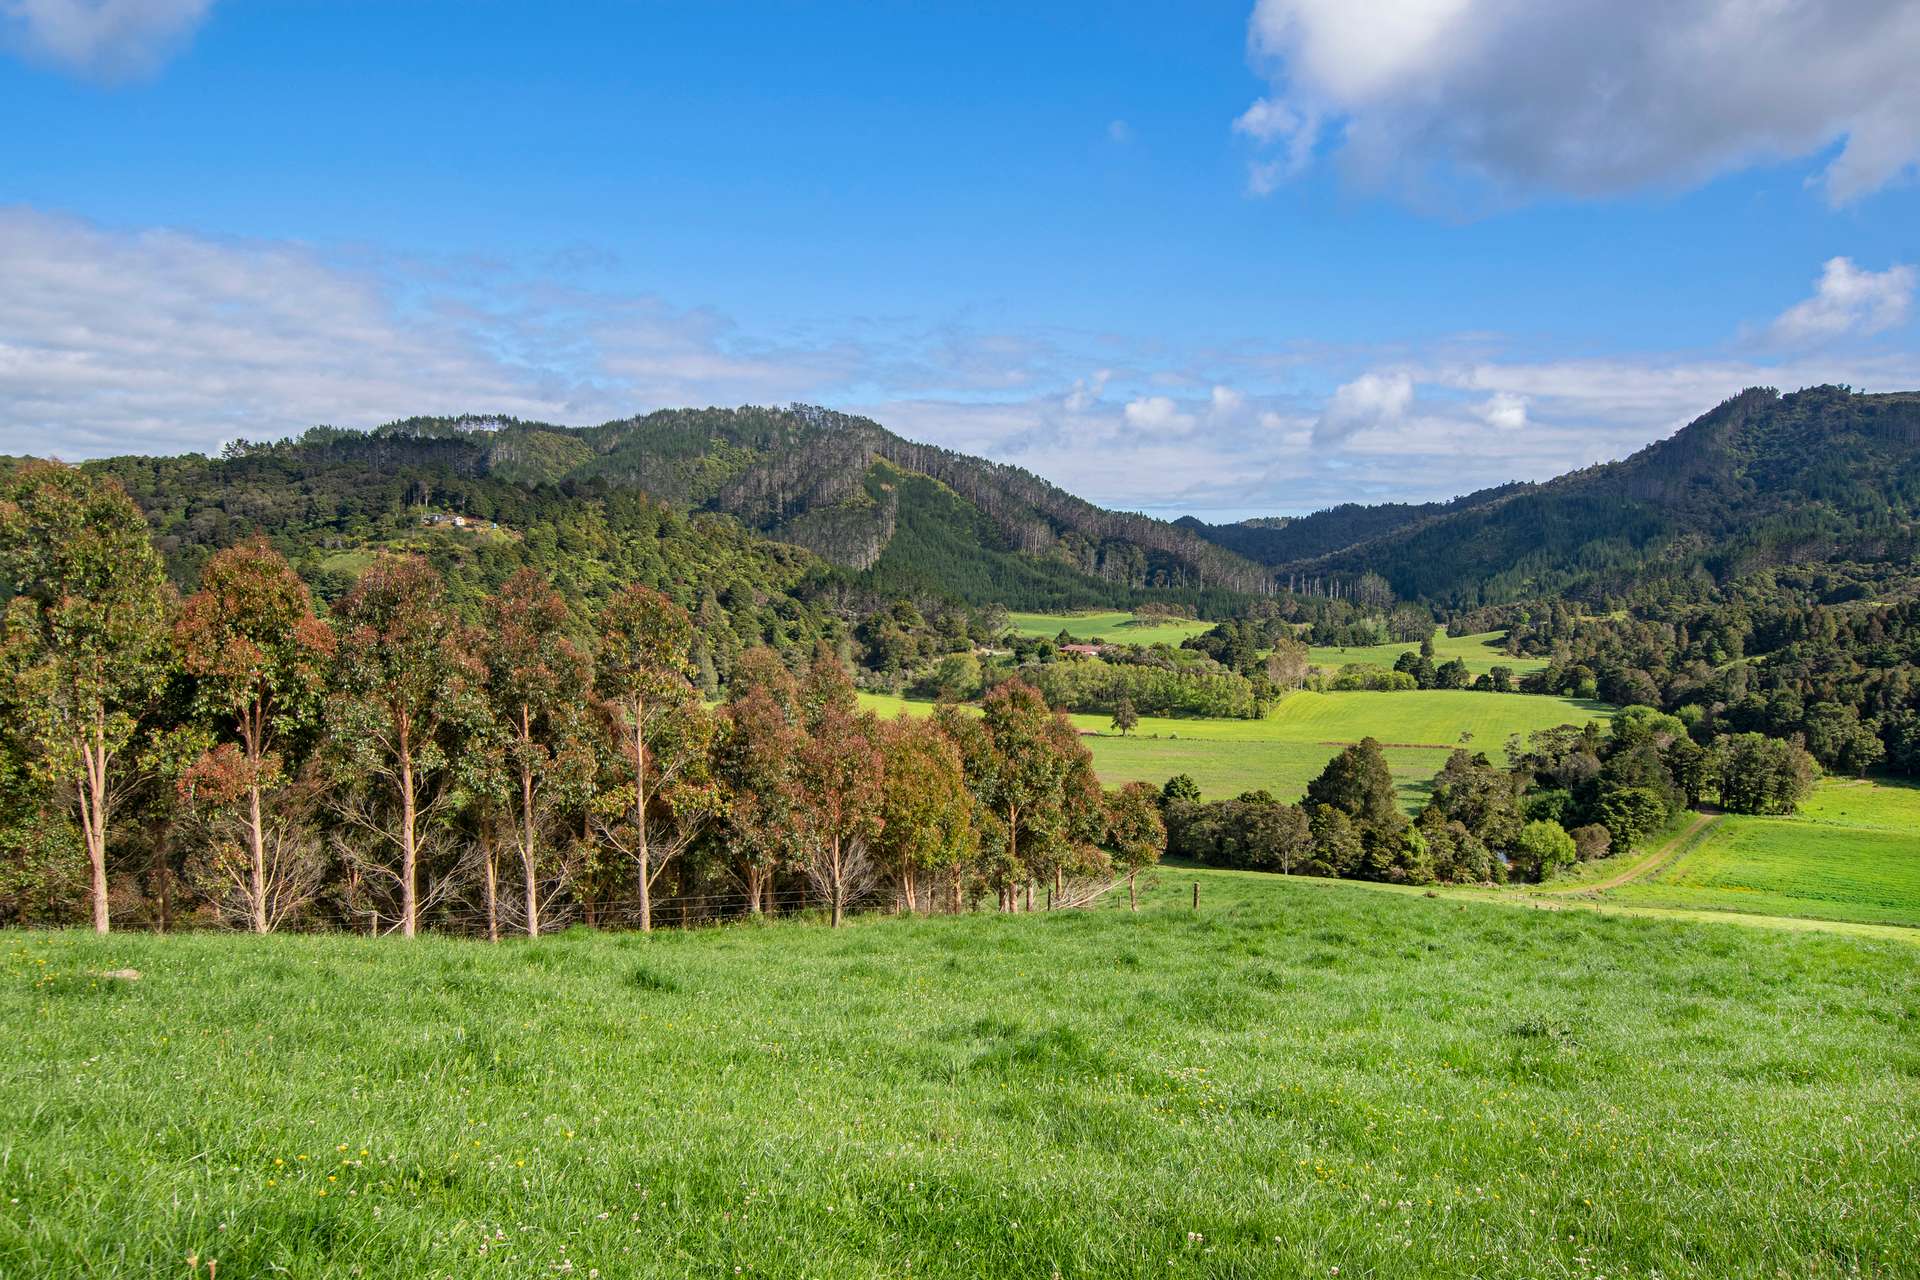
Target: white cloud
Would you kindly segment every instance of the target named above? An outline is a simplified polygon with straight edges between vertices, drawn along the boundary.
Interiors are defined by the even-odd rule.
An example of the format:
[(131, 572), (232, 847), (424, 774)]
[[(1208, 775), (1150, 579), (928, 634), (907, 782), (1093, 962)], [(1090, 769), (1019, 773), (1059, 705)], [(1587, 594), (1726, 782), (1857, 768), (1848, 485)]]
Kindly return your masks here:
[(1123, 119), (1114, 119), (1107, 125), (1107, 134), (1110, 141), (1116, 144), (1123, 145), (1130, 143), (1133, 138), (1133, 131), (1128, 122)]
[(1527, 402), (1525, 397), (1508, 392), (1501, 392), (1496, 394), (1480, 407), (1481, 416), (1491, 425), (1503, 431), (1517, 431), (1527, 426)]
[(1107, 383), (1111, 377), (1111, 370), (1102, 369), (1095, 372), (1091, 377), (1075, 379), (1072, 388), (1063, 400), (1063, 405), (1069, 412), (1082, 413), (1094, 408), (1098, 403)]
[(1232, 387), (1216, 384), (1209, 392), (1208, 421), (1218, 423), (1230, 423), (1238, 419), (1247, 408), (1247, 399), (1244, 393)]
[(1193, 429), (1197, 420), (1193, 414), (1182, 411), (1171, 397), (1164, 396), (1151, 396), (1129, 401), (1123, 411), (1126, 423), (1137, 430), (1164, 434), (1185, 434)]
[(1283, 153), (1279, 159), (1258, 159), (1249, 164), (1248, 189), (1255, 195), (1268, 195), (1287, 179), (1304, 170), (1311, 161), (1314, 147), (1319, 138), (1319, 117), (1313, 114), (1302, 115), (1283, 103), (1268, 98), (1257, 100), (1233, 122), (1233, 130), (1261, 144), (1271, 144)]
[(1286, 147), (1283, 162), (1263, 155), (1250, 161), (1250, 183), (1257, 188), (1298, 167), (1321, 132), (1332, 131), (1347, 169), (1363, 181), (1423, 193), (1436, 182), (1463, 181), (1499, 198), (1553, 192), (1586, 196), (1696, 183), (1754, 163), (1810, 156), (1841, 145), (1820, 178), (1832, 203), (1849, 203), (1910, 171), (1920, 158), (1920, 6), (1909, 0), (1562, 0), (1546, 5), (1499, 0), (1257, 0), (1249, 25), (1249, 46), (1275, 87), (1234, 122), (1234, 130), (1268, 147)]
[(1317, 443), (1332, 443), (1350, 437), (1363, 429), (1397, 421), (1405, 415), (1413, 398), (1413, 381), (1405, 372), (1380, 373), (1369, 372), (1337, 388), (1316, 425), (1314, 435)]
[(417, 413), (488, 411), (565, 422), (590, 422), (664, 404), (768, 402), (819, 395), (861, 359), (844, 345), (800, 347), (746, 339), (722, 318), (644, 298), (612, 298), (486, 275), (466, 294), (428, 270), (344, 265), (301, 246), (275, 242), (219, 241), (170, 230), (122, 232), (21, 208), (0, 208), (0, 415), (7, 451), (78, 457), (111, 452), (205, 450), (237, 436), (267, 439), (321, 422), (363, 427)]
[(1826, 262), (1813, 295), (1789, 308), (1776, 319), (1768, 333), (1780, 345), (1820, 344), (1850, 334), (1869, 336), (1892, 328), (1907, 320), (1916, 286), (1916, 271), (1912, 265), (1896, 265), (1878, 273), (1858, 268), (1847, 257), (1835, 257)]
[(186, 43), (211, 8), (213, 0), (0, 0), (0, 39), (31, 57), (109, 81), (150, 73)]

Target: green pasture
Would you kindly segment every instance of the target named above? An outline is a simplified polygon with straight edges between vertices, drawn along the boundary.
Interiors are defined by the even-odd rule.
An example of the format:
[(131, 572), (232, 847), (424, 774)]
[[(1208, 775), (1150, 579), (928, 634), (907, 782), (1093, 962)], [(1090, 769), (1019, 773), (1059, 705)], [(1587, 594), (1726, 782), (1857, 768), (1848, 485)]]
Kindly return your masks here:
[(1064, 614), (1014, 612), (1009, 614), (1010, 627), (1017, 634), (1054, 639), (1063, 629), (1077, 641), (1100, 639), (1110, 643), (1148, 646), (1159, 643), (1177, 646), (1183, 640), (1211, 629), (1214, 623), (1191, 620), (1143, 620), (1131, 612), (1110, 611)]
[(1920, 788), (1852, 782), (1822, 783), (1798, 816), (1786, 817), (1727, 815), (1675, 860), (1649, 876), (1606, 892), (1603, 899), (1626, 904), (1920, 926)]
[[(1089, 736), (1097, 770), (1108, 786), (1138, 780), (1159, 784), (1178, 772), (1192, 775), (1207, 799), (1227, 798), (1250, 789), (1266, 788), (1282, 799), (1295, 800), (1339, 749), (1370, 735), (1382, 743), (1404, 801), (1412, 808), (1422, 801), (1425, 785), (1453, 748), (1464, 747), (1503, 761), (1505, 738), (1563, 724), (1608, 718), (1614, 708), (1599, 702), (1527, 695), (1434, 690), (1395, 692), (1299, 692), (1286, 698), (1261, 720), (1142, 718), (1132, 736), (1115, 735), (1108, 715), (1074, 715), (1069, 718)], [(863, 704), (880, 715), (924, 714), (931, 705), (885, 695), (862, 694)]]
[[(1444, 628), (1437, 628), (1433, 638), (1435, 664), (1439, 665), (1455, 658), (1463, 659), (1469, 671), (1476, 675), (1488, 672), (1495, 666), (1507, 666), (1517, 676), (1543, 669), (1548, 665), (1545, 659), (1509, 656), (1501, 650), (1507, 632), (1495, 631), (1457, 637), (1448, 636)], [(1365, 663), (1390, 668), (1402, 654), (1419, 650), (1418, 643), (1393, 643), (1371, 646), (1312, 646), (1309, 652), (1309, 661), (1317, 667), (1332, 670), (1349, 663)]]
[(1384, 893), (1331, 882), (1170, 868), (1157, 873), (1138, 915), (1117, 901), (1092, 912), (785, 923), (637, 936), (576, 932), (531, 943), (324, 936), (10, 934), (0, 954), (0, 1273), (11, 1276), (344, 1277), (1368, 1277), (1743, 1277), (1920, 1275), (1914, 1189), (1920, 1186), (1920, 968), (1899, 944)]

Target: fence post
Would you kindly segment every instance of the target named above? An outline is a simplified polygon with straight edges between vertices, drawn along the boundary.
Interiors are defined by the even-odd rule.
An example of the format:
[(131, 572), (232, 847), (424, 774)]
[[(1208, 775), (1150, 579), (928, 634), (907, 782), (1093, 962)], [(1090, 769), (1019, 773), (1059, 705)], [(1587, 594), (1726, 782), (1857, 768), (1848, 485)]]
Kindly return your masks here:
[(1197, 912), (1200, 901), (1200, 883), (1196, 881), (1193, 885), (1193, 910)]

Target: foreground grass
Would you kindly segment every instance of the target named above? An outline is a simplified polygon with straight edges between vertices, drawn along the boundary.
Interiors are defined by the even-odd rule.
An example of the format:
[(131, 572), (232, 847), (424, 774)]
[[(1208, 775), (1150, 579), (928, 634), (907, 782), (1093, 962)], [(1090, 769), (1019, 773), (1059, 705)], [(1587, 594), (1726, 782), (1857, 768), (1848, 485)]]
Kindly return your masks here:
[[(790, 1275), (1718, 1277), (1920, 1274), (1920, 972), (1910, 948), (1837, 938), (1510, 908), (1246, 874), (1165, 871), (1145, 911), (740, 928), (648, 937), (575, 934), (530, 945), (326, 938), (7, 936), (0, 969), (0, 1274), (190, 1275), (186, 1259), (218, 1257), (221, 1275)], [(136, 984), (89, 976), (128, 963), (146, 973)]]
[(1801, 812), (1793, 817), (1725, 816), (1683, 855), (1650, 876), (1608, 891), (1604, 898), (1629, 905), (1805, 917), (1920, 927), (1920, 787), (1856, 782), (1828, 782), (1818, 787)]
[[(1339, 749), (1369, 735), (1381, 741), (1403, 803), (1410, 811), (1423, 803), (1428, 785), (1453, 748), (1465, 746), (1503, 762), (1505, 738), (1559, 725), (1608, 718), (1615, 708), (1600, 702), (1544, 696), (1430, 690), (1388, 693), (1303, 691), (1288, 696), (1261, 720), (1143, 718), (1127, 739), (1111, 734), (1111, 716), (1088, 714), (1069, 717), (1088, 735), (1098, 774), (1108, 786), (1136, 780), (1160, 784), (1178, 772), (1193, 776), (1206, 799), (1225, 799), (1252, 789), (1266, 788), (1282, 800), (1295, 801)], [(879, 715), (926, 714), (931, 705), (886, 695), (862, 694), (862, 704)]]

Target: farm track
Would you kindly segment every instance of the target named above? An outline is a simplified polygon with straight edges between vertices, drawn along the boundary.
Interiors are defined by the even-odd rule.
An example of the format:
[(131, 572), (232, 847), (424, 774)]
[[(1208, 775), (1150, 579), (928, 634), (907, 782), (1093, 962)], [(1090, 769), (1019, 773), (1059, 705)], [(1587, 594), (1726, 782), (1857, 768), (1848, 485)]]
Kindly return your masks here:
[(1615, 889), (1653, 874), (1671, 864), (1701, 836), (1724, 816), (1720, 814), (1698, 814), (1684, 829), (1665, 844), (1622, 871), (1596, 882), (1541, 889), (1535, 892), (1542, 896), (1560, 896), (1590, 894)]

